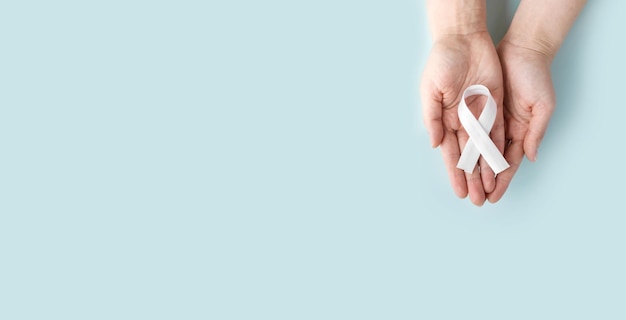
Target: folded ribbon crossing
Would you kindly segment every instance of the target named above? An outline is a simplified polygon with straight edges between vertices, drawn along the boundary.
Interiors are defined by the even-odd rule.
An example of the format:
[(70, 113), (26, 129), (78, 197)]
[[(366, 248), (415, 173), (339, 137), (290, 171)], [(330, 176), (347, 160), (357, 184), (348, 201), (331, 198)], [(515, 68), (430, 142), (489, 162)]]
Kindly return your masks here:
[[(471, 173), (474, 168), (481, 154), (496, 175), (509, 167), (509, 165), (494, 143), (489, 136), (491, 130), (495, 121), (497, 110), (496, 103), (487, 87), (480, 85), (472, 85), (465, 90), (458, 108), (458, 113), (459, 119), (469, 136), (469, 139), (462, 152), (459, 160), (457, 164), (457, 168), (462, 169), (466, 172)], [(485, 95), (488, 99), (482, 112), (477, 120), (467, 106), (465, 100), (466, 98), (475, 95)]]

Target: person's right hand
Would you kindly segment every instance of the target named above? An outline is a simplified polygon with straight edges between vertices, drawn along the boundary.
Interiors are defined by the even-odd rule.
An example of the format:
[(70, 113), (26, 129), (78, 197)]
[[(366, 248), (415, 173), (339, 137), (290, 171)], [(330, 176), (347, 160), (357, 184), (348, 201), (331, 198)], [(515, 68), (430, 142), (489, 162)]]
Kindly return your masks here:
[(515, 44), (505, 40), (500, 43), (497, 50), (502, 65), (505, 89), (504, 104), (504, 112), (507, 142), (504, 155), (511, 167), (497, 176), (495, 190), (488, 197), (489, 202), (496, 202), (502, 197), (519, 167), (525, 154), (529, 160), (535, 161), (540, 143), (543, 138), (555, 107), (555, 93), (551, 77), (550, 66), (552, 59), (548, 53)]
[[(456, 167), (460, 154), (469, 138), (459, 121), (457, 109), (464, 90), (471, 85), (478, 84), (484, 85), (489, 89), (497, 104), (497, 115), (490, 134), (492, 139), (502, 153), (504, 148), (504, 121), (502, 109), (503, 87), (501, 66), (492, 40), (487, 31), (458, 35), (444, 35), (435, 40), (421, 82), (421, 92), (424, 123), (430, 135), (432, 147), (441, 146), (442, 154), (452, 186), (457, 196), (464, 198), (469, 194), (471, 201), (476, 205), (483, 205), (488, 194), (494, 191), (496, 184), (494, 173), (481, 156), (478, 167), (470, 174)], [(467, 101), (469, 108), (477, 116), (486, 101), (479, 98), (473, 101)]]

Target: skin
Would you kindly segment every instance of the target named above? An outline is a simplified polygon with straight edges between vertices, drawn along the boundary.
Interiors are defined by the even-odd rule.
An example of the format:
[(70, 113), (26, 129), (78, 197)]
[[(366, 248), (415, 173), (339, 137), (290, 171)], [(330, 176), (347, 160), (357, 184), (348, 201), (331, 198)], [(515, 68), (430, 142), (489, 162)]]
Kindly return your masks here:
[[(421, 82), (421, 91), (424, 119), (433, 147), (440, 147), (452, 186), (458, 197), (465, 198), (469, 193), (470, 201), (480, 207), (485, 201), (496, 202), (504, 195), (525, 155), (531, 161), (536, 161), (539, 146), (544, 136), (556, 105), (554, 87), (552, 82), (550, 69), (553, 59), (586, 1), (582, 0), (522, 0), (506, 35), (496, 49), (487, 31), (485, 0), (427, 0), (429, 26), (434, 43)], [(489, 88), (498, 106), (498, 113), (490, 136), (512, 167), (495, 176), (481, 156), (478, 165), (470, 175), (456, 168), (460, 153), (468, 139), (467, 134), (460, 125), (457, 113), (457, 107), (464, 89), (471, 84), (483, 84)], [(477, 117), (485, 100), (466, 101)]]
[[(504, 90), (501, 67), (496, 50), (487, 30), (485, 13), (486, 9), (484, 1), (428, 1), (429, 15), (429, 23), (434, 42), (421, 82), (421, 93), (425, 125), (430, 135), (432, 146), (441, 148), (443, 158), (455, 194), (461, 198), (468, 196), (476, 206), (481, 206), (496, 186), (495, 175), (481, 156), (478, 165), (470, 175), (456, 167), (461, 152), (469, 137), (459, 122), (457, 110), (464, 89), (473, 84), (483, 84), (489, 88), (498, 106), (496, 120), (490, 134), (500, 151), (504, 151), (504, 121), (502, 107)], [(478, 115), (485, 100), (466, 101), (474, 114)], [(450, 15), (455, 18), (448, 21), (444, 18)]]
[(523, 0), (517, 10), (508, 32), (498, 46), (498, 54), (502, 65), (505, 91), (504, 102), (507, 146), (504, 155), (511, 167), (497, 176), (495, 190), (488, 195), (489, 202), (497, 202), (505, 193), (520, 165), (525, 154), (530, 161), (536, 161), (539, 147), (548, 127), (552, 115), (556, 106), (556, 97), (550, 71), (552, 62), (578, 15), (584, 6), (586, 0)]

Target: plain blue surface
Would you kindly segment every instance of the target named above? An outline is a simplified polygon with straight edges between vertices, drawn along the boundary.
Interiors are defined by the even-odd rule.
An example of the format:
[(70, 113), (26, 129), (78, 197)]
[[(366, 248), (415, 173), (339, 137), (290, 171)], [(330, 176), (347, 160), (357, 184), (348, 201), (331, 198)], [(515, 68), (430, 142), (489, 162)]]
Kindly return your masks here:
[[(623, 148), (625, 47), (617, 35), (624, 27), (624, 2), (590, 1), (552, 66), (559, 104), (536, 163), (525, 162), (502, 202), (478, 208), (452, 194), (439, 151), (431, 149), (419, 115), (418, 80), (430, 46), (422, 1), (131, 1), (15, 1), (2, 4), (0, 19), (0, 319), (621, 319), (625, 317), (626, 282)], [(515, 5), (491, 1), (490, 24), (495, 37), (500, 37)]]

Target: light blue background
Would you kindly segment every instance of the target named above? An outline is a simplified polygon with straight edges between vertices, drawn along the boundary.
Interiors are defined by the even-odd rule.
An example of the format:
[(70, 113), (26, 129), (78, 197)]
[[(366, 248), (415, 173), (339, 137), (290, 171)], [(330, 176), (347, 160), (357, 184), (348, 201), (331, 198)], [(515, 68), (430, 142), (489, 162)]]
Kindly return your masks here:
[[(625, 49), (619, 30), (624, 30), (625, 1), (590, 1), (552, 66), (559, 105), (536, 163), (525, 162), (502, 202), (477, 208), (453, 195), (438, 150), (431, 150), (419, 116), (418, 80), (430, 45), (422, 1), (278, 1), (4, 1), (0, 11), (0, 319), (626, 319), (626, 283), (623, 146)], [(490, 1), (490, 28), (498, 39), (515, 9), (515, 2)]]

